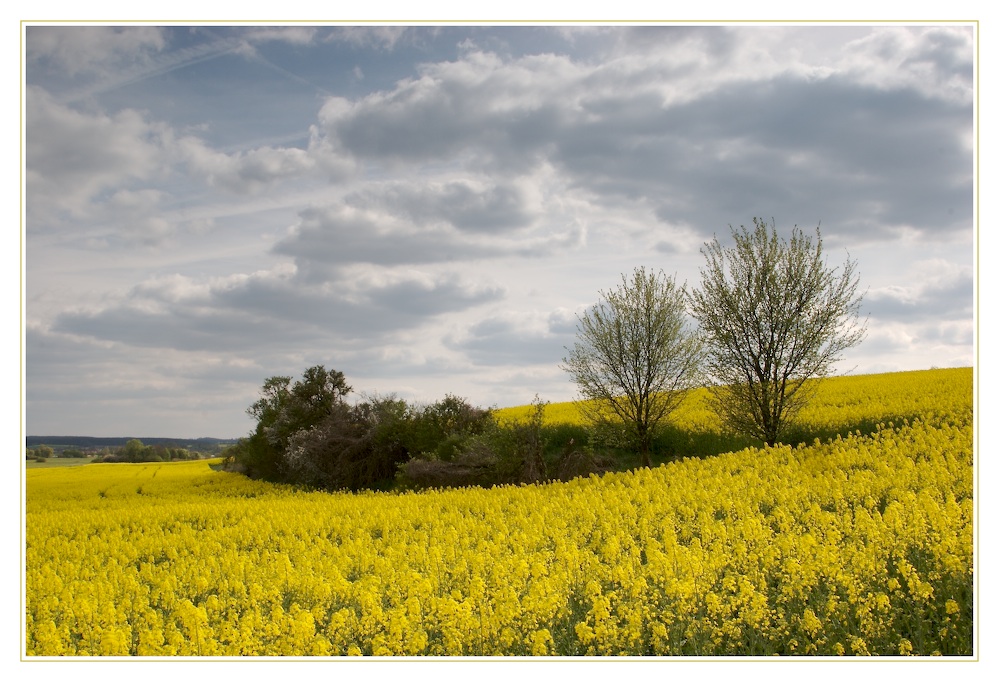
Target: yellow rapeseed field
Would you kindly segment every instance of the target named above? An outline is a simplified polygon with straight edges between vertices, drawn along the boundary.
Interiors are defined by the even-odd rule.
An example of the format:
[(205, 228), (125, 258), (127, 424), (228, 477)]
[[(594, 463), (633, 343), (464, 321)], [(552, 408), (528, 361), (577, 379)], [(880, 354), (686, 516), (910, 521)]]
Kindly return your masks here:
[[(832, 377), (822, 381), (815, 401), (804, 409), (800, 417), (809, 427), (840, 429), (861, 423), (899, 421), (920, 418), (945, 418), (952, 414), (962, 415), (972, 408), (972, 369), (956, 368), (852, 376)], [(672, 422), (684, 429), (712, 432), (720, 429), (717, 418), (709, 409), (707, 388), (694, 390), (672, 417)], [(573, 402), (545, 405), (545, 423), (583, 423), (583, 418)], [(530, 405), (497, 410), (499, 421), (510, 422), (526, 420), (534, 408)]]
[[(26, 471), (26, 654), (30, 656), (463, 655), (971, 655), (973, 651), (973, 445), (971, 369), (852, 377), (830, 381), (805, 419), (834, 427), (884, 420), (882, 428), (798, 446), (748, 450), (630, 472), (543, 485), (405, 493), (336, 494), (305, 492), (212, 470), (207, 462), (102, 465)], [(711, 417), (693, 400), (683, 418), (706, 429)]]

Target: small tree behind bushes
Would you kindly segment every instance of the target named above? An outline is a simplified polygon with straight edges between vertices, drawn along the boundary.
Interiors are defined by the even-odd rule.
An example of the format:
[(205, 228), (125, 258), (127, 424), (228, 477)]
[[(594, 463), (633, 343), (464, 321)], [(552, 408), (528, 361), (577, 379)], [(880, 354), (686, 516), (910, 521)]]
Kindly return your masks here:
[(248, 475), (273, 481), (287, 480), (289, 472), (287, 457), (292, 438), (301, 432), (316, 427), (324, 420), (343, 411), (345, 398), (352, 390), (342, 373), (317, 364), (304, 371), (303, 378), (293, 384), (290, 376), (276, 376), (266, 379), (261, 389), (261, 397), (246, 410), (257, 422), (254, 432), (242, 441), (228, 454), (234, 459), (238, 459), (240, 465)]

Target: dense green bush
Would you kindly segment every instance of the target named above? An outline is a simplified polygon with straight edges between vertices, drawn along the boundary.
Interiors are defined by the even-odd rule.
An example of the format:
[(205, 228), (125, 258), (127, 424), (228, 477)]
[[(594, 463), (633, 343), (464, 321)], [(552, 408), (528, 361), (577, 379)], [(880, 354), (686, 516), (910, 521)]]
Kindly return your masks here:
[(568, 480), (575, 477), (617, 469), (617, 461), (602, 452), (594, 452), (590, 445), (592, 429), (581, 425), (565, 424), (545, 425), (544, 420), (545, 403), (536, 398), (531, 413), (522, 421), (501, 423), (491, 416), (480, 424), (481, 428), (474, 433), (468, 433), (459, 441), (457, 453), (447, 459), (430, 457), (425, 454), (410, 460), (400, 467), (398, 482), (400, 486), (414, 488), (484, 486), (538, 482), (548, 480)]
[(493, 422), (491, 411), (473, 406), (463, 398), (448, 393), (444, 398), (432, 404), (410, 408), (409, 418), (406, 425), (405, 444), (412, 456), (441, 461), (451, 461), (462, 452), (465, 443), (470, 437), (482, 434)]
[(398, 464), (408, 458), (408, 452), (400, 437), (404, 432), (407, 409), (405, 402), (389, 398), (366, 402), (353, 406), (339, 404), (320, 422), (311, 428), (299, 431), (290, 438), (284, 460), (286, 476), (293, 482), (325, 489), (356, 489), (374, 487), (393, 478)]
[(229, 466), (253, 477), (305, 485), (323, 489), (352, 489), (385, 487), (393, 484), (399, 465), (416, 457), (428, 461), (450, 462), (464, 452), (467, 440), (483, 433), (492, 420), (490, 411), (472, 406), (462, 398), (449, 394), (439, 401), (425, 406), (412, 406), (394, 397), (373, 397), (352, 405), (344, 400), (351, 390), (340, 372), (327, 370), (321, 365), (306, 369), (301, 380), (292, 383), (291, 377), (270, 377), (263, 385), (260, 398), (246, 411), (258, 421), (253, 432), (224, 453)]

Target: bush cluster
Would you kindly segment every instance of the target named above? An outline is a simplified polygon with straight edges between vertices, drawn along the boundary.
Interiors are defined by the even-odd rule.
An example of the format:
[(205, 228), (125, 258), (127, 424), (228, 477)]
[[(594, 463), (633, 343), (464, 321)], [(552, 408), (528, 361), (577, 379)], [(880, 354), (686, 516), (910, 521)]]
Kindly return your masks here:
[[(611, 423), (587, 424), (573, 405), (571, 415), (563, 407), (536, 400), (528, 407), (501, 410), (481, 408), (452, 393), (431, 404), (413, 404), (393, 396), (347, 401), (353, 390), (342, 373), (319, 366), (308, 368), (297, 382), (290, 377), (271, 377), (262, 385), (261, 398), (246, 411), (258, 421), (252, 433), (224, 452), (228, 467), (255, 478), (325, 490), (410, 489), (499, 485), (570, 479), (595, 473), (639, 467), (644, 465), (624, 425)], [(690, 396), (675, 422), (659, 426), (649, 444), (655, 462), (667, 462), (683, 457), (705, 457), (760, 444), (760, 440), (721, 429), (702, 390)], [(788, 442), (804, 443), (860, 428), (865, 434), (875, 431), (874, 425), (850, 417), (845, 423), (821, 425), (807, 409), (802, 427), (788, 431)], [(112, 461), (149, 461), (128, 456), (155, 457), (154, 449), (126, 446)], [(914, 412), (912, 407), (898, 411), (899, 419)], [(838, 386), (836, 380), (829, 380), (828, 391)]]
[(318, 365), (305, 371), (301, 380), (293, 382), (290, 377), (270, 377), (263, 385), (260, 398), (247, 412), (258, 420), (254, 432), (224, 452), (229, 466), (255, 478), (328, 490), (485, 486), (567, 479), (611, 469), (612, 460), (596, 456), (588, 447), (590, 432), (582, 426), (543, 424), (546, 404), (536, 399), (529, 416), (519, 421), (498, 421), (493, 410), (472, 406), (466, 399), (450, 394), (431, 404), (411, 404), (395, 397), (370, 397), (352, 404), (345, 399), (352, 390), (341, 373)]
[(34, 448), (27, 448), (25, 451), (26, 457), (26, 461), (34, 461), (42, 463), (46, 462), (48, 458), (54, 457), (54, 452), (52, 448), (46, 445), (42, 445)]

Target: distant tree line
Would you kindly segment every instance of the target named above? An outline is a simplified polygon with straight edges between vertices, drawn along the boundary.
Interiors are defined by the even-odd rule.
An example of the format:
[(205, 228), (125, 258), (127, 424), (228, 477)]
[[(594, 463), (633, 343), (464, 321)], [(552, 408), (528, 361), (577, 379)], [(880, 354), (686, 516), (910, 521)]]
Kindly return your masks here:
[(168, 448), (181, 448), (208, 454), (217, 454), (223, 448), (233, 443), (236, 439), (203, 438), (186, 438), (142, 437), (138, 436), (116, 437), (68, 436), (26, 436), (25, 441), (26, 448), (34, 448), (40, 446), (47, 446), (53, 449), (56, 456), (60, 456), (63, 451), (72, 449), (91, 454), (106, 450), (115, 450), (124, 447), (129, 440), (140, 439), (145, 445), (162, 445)]
[(45, 462), (54, 455), (53, 448), (43, 445), (42, 445), (31, 448), (26, 448), (25, 451), (27, 461), (32, 461)]
[(146, 445), (139, 439), (131, 439), (122, 448), (107, 449), (97, 456), (94, 461), (107, 463), (122, 462), (132, 463), (149, 462), (163, 462), (189, 460), (195, 460), (207, 456), (202, 453), (184, 448), (167, 447), (161, 444), (153, 445)]
[(26, 460), (44, 462), (51, 458), (72, 458), (77, 459), (88, 458), (89, 454), (81, 450), (74, 448), (67, 448), (58, 450), (48, 445), (39, 445), (32, 447), (25, 448)]
[(64, 436), (60, 437), (31, 437), (26, 438), (25, 456), (27, 461), (45, 461), (49, 459), (79, 459), (92, 458), (94, 462), (139, 462), (188, 460), (215, 457), (219, 456), (223, 449), (235, 441), (210, 438), (187, 439), (155, 438), (146, 441), (136, 438), (103, 438)]

